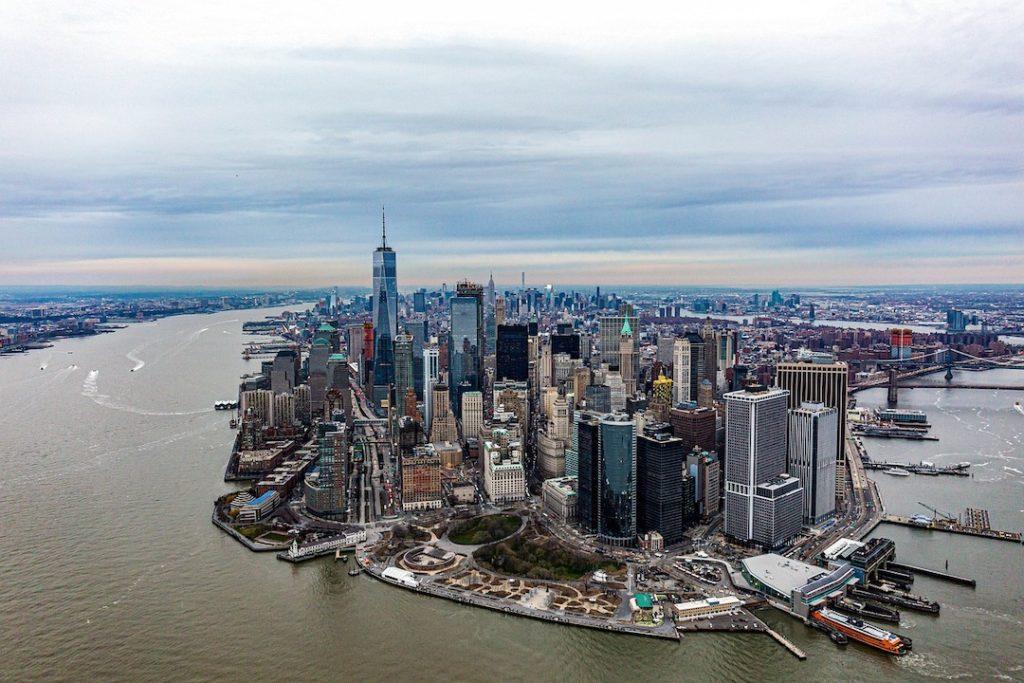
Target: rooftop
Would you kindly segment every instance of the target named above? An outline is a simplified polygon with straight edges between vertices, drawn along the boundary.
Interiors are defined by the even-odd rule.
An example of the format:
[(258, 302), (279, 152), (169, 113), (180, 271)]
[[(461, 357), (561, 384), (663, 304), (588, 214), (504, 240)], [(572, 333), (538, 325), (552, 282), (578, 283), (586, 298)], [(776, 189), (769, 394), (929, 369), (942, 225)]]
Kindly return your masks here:
[(784, 557), (775, 553), (770, 553), (741, 560), (743, 567), (752, 577), (782, 594), (788, 595), (795, 589), (801, 588), (821, 576), (827, 574), (828, 570), (796, 560)]

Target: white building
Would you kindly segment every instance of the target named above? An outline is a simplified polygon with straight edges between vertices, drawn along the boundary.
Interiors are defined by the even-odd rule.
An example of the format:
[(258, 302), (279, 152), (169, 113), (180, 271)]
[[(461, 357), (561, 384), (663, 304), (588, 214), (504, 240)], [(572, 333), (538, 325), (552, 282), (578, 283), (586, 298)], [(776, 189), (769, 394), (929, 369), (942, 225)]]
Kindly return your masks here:
[(522, 459), (521, 444), (517, 441), (510, 442), (505, 446), (493, 441), (486, 441), (483, 446), (482, 456), (484, 479), (484, 490), (489, 499), (495, 504), (523, 500), (527, 497), (526, 477)]
[(573, 476), (548, 479), (544, 481), (542, 488), (544, 511), (561, 521), (569, 523), (575, 522), (577, 518), (577, 478)]
[(798, 478), (804, 490), (802, 517), (804, 525), (813, 526), (823, 523), (834, 516), (836, 498), (837, 434), (839, 427), (837, 409), (825, 407), (823, 403), (811, 403), (805, 402), (800, 407), (789, 411), (789, 429), (788, 448), (789, 474)]
[(466, 391), (461, 398), (461, 406), (462, 434), (464, 439), (475, 438), (479, 438), (483, 425), (483, 394), (479, 391)]

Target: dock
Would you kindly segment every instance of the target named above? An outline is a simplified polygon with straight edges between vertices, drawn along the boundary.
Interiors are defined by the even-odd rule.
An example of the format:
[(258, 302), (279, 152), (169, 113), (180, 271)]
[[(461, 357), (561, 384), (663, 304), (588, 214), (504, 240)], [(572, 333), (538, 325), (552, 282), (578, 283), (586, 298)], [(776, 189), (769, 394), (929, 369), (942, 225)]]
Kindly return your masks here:
[(764, 631), (781, 645), (799, 660), (803, 661), (807, 659), (806, 653), (784, 637), (766, 625)]
[(933, 569), (889, 561), (888, 566), (898, 570), (906, 571), (915, 574), (920, 574), (972, 587), (976, 587), (976, 580), (971, 578), (954, 575), (946, 572)]
[(1016, 543), (1022, 543), (1022, 533), (1001, 530), (972, 528), (958, 524), (942, 524), (933, 520), (928, 524), (917, 523), (910, 518), (891, 514), (882, 514), (881, 522), (914, 528), (927, 531), (935, 531), (972, 536)]

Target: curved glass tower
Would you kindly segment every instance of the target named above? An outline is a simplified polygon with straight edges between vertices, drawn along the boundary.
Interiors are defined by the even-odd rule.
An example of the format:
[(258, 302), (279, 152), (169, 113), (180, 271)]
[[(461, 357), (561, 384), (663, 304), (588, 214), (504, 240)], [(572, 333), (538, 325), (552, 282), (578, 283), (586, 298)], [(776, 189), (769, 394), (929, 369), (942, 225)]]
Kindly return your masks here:
[(636, 535), (636, 435), (634, 423), (626, 418), (609, 416), (600, 422), (600, 472), (599, 481), (600, 493), (598, 534), (604, 542), (619, 545), (632, 545)]

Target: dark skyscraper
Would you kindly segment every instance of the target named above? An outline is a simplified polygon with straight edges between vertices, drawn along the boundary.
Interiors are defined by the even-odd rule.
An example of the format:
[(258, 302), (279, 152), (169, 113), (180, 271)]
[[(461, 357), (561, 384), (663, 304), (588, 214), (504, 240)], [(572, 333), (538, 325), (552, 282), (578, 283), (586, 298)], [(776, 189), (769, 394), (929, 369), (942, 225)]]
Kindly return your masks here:
[(657, 424), (644, 430), (644, 435), (637, 438), (638, 512), (638, 533), (642, 534), (649, 531), (656, 531), (661, 534), (667, 546), (682, 541), (683, 526), (683, 472), (685, 457), (682, 440), (657, 429)]
[(397, 289), (396, 254), (386, 243), (386, 226), (382, 210), (382, 244), (374, 251), (373, 268), (372, 314), (374, 337), (373, 353), (374, 367), (374, 386), (381, 388), (375, 390), (375, 398), (380, 399), (394, 381), (393, 343), (397, 335)]
[(528, 325), (498, 325), (497, 330), (496, 361), (496, 380), (528, 381)]
[(602, 542), (614, 545), (632, 545), (636, 539), (637, 445), (634, 423), (621, 415), (596, 415), (588, 413), (581, 417), (578, 427), (578, 499), (580, 523), (584, 528), (597, 533)]

